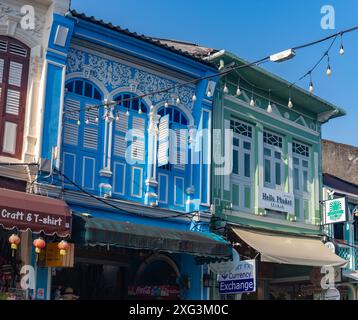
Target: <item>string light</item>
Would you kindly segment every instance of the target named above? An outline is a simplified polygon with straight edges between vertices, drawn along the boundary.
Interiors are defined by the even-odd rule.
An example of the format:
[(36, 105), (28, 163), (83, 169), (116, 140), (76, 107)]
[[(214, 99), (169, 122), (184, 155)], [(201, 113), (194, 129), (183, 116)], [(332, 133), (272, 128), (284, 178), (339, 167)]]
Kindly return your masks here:
[(271, 98), (271, 90), (269, 90), (269, 101), (268, 105), (267, 110), (268, 113), (272, 113), (273, 109), (272, 111)]
[(332, 71), (331, 70), (330, 63), (330, 59), (328, 53), (327, 54), (327, 58), (328, 64), (327, 68), (326, 73), (327, 76), (331, 76)]
[(224, 89), (223, 90), (224, 94), (228, 94), (229, 92), (229, 90), (226, 84), (226, 82), (224, 85)]
[(120, 120), (119, 119), (119, 113), (117, 111), (116, 116), (116, 121)]
[(151, 104), (150, 109), (151, 113), (154, 109), (154, 105), (152, 104)]
[(89, 120), (90, 119), (86, 118), (85, 123), (86, 124), (88, 125), (89, 124)]
[(181, 104), (180, 103), (180, 99), (181, 98), (177, 97), (176, 102), (177, 105)]
[(81, 124), (81, 122), (79, 118), (77, 121), (77, 125), (80, 126)]
[(192, 97), (192, 101), (195, 102), (197, 99), (195, 92)]
[(129, 110), (127, 108), (126, 113), (127, 118), (129, 115)]
[(142, 114), (142, 110), (141, 107), (139, 107), (138, 114)]
[(343, 34), (341, 33), (340, 35), (341, 39), (341, 43), (339, 52), (341, 56), (344, 55), (345, 52), (343, 44)]
[(165, 108), (169, 107), (168, 106), (168, 102), (166, 101), (164, 105)]
[(95, 118), (95, 123), (98, 123), (98, 119), (99, 120), (97, 115)]
[(291, 97), (291, 86), (289, 89), (289, 95), (288, 106), (291, 110), (293, 107), (293, 105)]
[(242, 92), (241, 93), (240, 84), (240, 76), (238, 79), (238, 83), (236, 92), (236, 96), (240, 96)]
[(250, 106), (253, 106), (251, 107), (255, 106), (255, 103), (253, 95), (253, 90), (252, 88), (252, 93), (250, 102)]
[[(219, 76), (228, 74), (233, 71), (253, 66), (258, 65), (265, 62), (270, 61), (270, 55), (260, 59), (253, 62), (242, 65), (236, 65), (232, 67), (228, 70), (221, 71), (215, 74), (208, 75), (188, 81), (184, 83), (175, 84), (170, 87), (151, 92), (140, 96), (140, 98), (169, 91), (189, 84), (197, 83), (198, 81), (210, 79)], [(326, 37), (321, 38), (317, 40), (297, 46), (292, 48), (292, 50), (300, 50), (326, 41), (333, 38), (336, 39), (340, 34), (342, 43), (342, 37), (344, 34), (352, 32), (358, 30), (358, 25), (350, 28), (336, 33)], [(95, 108), (99, 108), (103, 106), (103, 104), (95, 106), (89, 107), (85, 107), (84, 110), (89, 110)], [(213, 93), (209, 87), (206, 96), (211, 97)], [(343, 44), (341, 44), (340, 50), (340, 54), (343, 56), (344, 52)], [(72, 113), (80, 111), (82, 109), (74, 111), (65, 111), (65, 113)], [(300, 81), (309, 74), (307, 73), (297, 81)], [(134, 98), (129, 98), (124, 101), (132, 101)], [(311, 88), (313, 91), (313, 84)], [(314, 67), (311, 71), (313, 71)]]
[(309, 91), (312, 95), (314, 89), (313, 85), (311, 72), (309, 73), (310, 79), (309, 87)]

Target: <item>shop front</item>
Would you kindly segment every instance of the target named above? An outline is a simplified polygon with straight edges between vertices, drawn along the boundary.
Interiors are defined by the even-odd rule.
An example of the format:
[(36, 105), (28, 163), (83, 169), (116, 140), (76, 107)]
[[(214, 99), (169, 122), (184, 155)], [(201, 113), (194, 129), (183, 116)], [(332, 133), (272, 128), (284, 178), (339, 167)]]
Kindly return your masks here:
[(213, 233), (205, 232), (197, 232), (166, 227), (166, 228), (124, 221), (103, 218), (103, 213), (100, 218), (94, 217), (85, 217), (75, 214), (73, 220), (73, 229), (71, 241), (75, 242), (76, 248), (74, 260), (74, 268), (70, 269), (57, 268), (53, 271), (52, 282), (52, 299), (60, 298), (66, 291), (72, 291), (75, 299), (111, 299), (115, 300), (122, 299), (168, 300), (173, 299), (208, 299), (201, 279), (209, 272), (205, 263), (214, 260), (220, 260), (231, 259), (231, 245)]
[(236, 248), (241, 256), (252, 259), (256, 259), (257, 269), (257, 290), (253, 293), (246, 295), (242, 295), (240, 299), (277, 300), (319, 300), (324, 299), (325, 290), (321, 286), (321, 279), (326, 274), (321, 273), (321, 267), (331, 267), (334, 272), (335, 282), (340, 282), (341, 268), (346, 267), (347, 261), (341, 258), (335, 254), (323, 244), (319, 237), (303, 235), (295, 235), (246, 227), (232, 226), (229, 235), (230, 241), (237, 244)]
[[(0, 189), (0, 299), (46, 299), (47, 289), (45, 283), (50, 270), (41, 264), (47, 246), (51, 246), (51, 243), (56, 243), (56, 251), (60, 252), (58, 245), (62, 240), (70, 235), (71, 225), (71, 212), (65, 202), (61, 200), (7, 189)], [(24, 271), (28, 278), (25, 285), (21, 285), (21, 275)]]

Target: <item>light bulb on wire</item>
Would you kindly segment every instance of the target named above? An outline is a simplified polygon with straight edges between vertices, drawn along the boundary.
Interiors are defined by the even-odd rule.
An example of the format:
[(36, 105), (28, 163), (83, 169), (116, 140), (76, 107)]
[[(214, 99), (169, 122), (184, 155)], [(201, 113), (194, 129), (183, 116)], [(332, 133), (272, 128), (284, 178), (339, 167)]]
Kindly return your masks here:
[(77, 124), (78, 126), (81, 125), (81, 122), (79, 118), (77, 121)]
[(165, 108), (169, 107), (168, 106), (168, 102), (166, 101), (164, 105)]
[(331, 72), (332, 73), (330, 65), (329, 64), (326, 71), (326, 75), (329, 76), (331, 76)]
[(239, 77), (238, 82), (236, 93), (236, 96), (240, 96), (242, 92), (241, 93), (240, 84), (240, 79)]
[(117, 111), (116, 116), (116, 121), (120, 120), (119, 119), (119, 113)]
[(269, 90), (269, 101), (268, 105), (267, 110), (268, 113), (272, 113), (273, 109), (272, 111), (271, 98), (271, 90)]
[(212, 97), (212, 93), (210, 87), (207, 92), (207, 97), (210, 97), (208, 98)]
[(142, 114), (142, 111), (141, 106), (138, 111), (138, 114)]
[(343, 44), (343, 36), (341, 33), (341, 43), (339, 52), (341, 56), (344, 55), (345, 52)]
[(252, 92), (250, 103), (250, 106), (253, 106), (251, 107), (255, 106), (255, 103), (253, 95), (253, 89)]
[(89, 119), (87, 118), (86, 117), (85, 124), (89, 124)]
[(127, 109), (126, 114), (127, 118), (129, 115), (129, 110)]
[(288, 104), (288, 108), (292, 109), (293, 107), (293, 105), (291, 95), (291, 85), (289, 88), (289, 97)]
[(96, 116), (95, 119), (95, 123), (98, 123), (98, 116)]
[(224, 89), (223, 90), (224, 94), (228, 94), (229, 92), (229, 90), (225, 82)]
[(313, 83), (314, 82), (310, 81), (309, 87), (309, 91), (312, 95), (314, 89), (313, 84)]
[(195, 102), (197, 99), (195, 92), (192, 97), (192, 101)]
[(180, 103), (180, 99), (181, 98), (177, 97), (176, 102), (177, 105), (181, 104)]

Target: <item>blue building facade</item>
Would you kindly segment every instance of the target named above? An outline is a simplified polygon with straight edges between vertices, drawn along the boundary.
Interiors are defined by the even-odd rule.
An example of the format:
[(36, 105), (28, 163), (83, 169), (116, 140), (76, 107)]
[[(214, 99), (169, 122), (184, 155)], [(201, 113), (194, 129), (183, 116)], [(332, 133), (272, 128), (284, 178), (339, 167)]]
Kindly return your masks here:
[[(38, 272), (39, 282), (44, 281), (48, 290), (57, 285), (74, 287), (75, 291), (86, 298), (171, 297), (186, 299), (209, 299), (203, 280), (209, 272), (206, 261), (230, 257), (230, 250), (226, 243), (209, 231), (210, 211), (210, 173), (212, 98), (216, 79), (209, 77), (215, 74), (215, 69), (201, 60), (147, 37), (138, 35), (84, 15), (73, 12), (64, 16), (55, 15), (49, 42), (46, 90), (41, 147), (42, 164), (51, 163), (50, 176), (44, 171), (37, 184), (38, 190), (63, 197), (73, 212), (72, 240), (75, 244), (75, 268), (62, 271), (46, 269)], [(102, 276), (122, 283), (96, 296), (89, 296), (89, 285), (71, 280), (76, 272), (89, 275), (93, 272)]]

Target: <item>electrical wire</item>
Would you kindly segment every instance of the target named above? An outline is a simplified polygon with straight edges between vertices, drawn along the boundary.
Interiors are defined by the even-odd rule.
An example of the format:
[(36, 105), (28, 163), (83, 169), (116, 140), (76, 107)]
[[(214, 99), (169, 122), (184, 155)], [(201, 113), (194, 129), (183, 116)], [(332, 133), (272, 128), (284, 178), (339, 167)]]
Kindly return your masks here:
[[(197, 83), (199, 81), (205, 80), (213, 78), (227, 75), (233, 71), (238, 70), (260, 64), (270, 61), (270, 56), (267, 56), (263, 58), (250, 63), (246, 63), (242, 65), (235, 65), (230, 67), (226, 70), (209, 75), (193, 79), (186, 82), (177, 83), (167, 88), (162, 89), (155, 91), (143, 94), (136, 97), (131, 97), (121, 100), (121, 102), (125, 102), (130, 101), (137, 99), (142, 99), (148, 96), (154, 95), (171, 91), (183, 86)], [(335, 40), (338, 36), (358, 30), (358, 26), (354, 27), (340, 31), (332, 35), (301, 45), (291, 48), (296, 51), (305, 48), (324, 42), (330, 39), (335, 38), (330, 47), (331, 48)], [(64, 115), (76, 113), (83, 111), (89, 111), (93, 109), (98, 109), (101, 107), (106, 107), (118, 104), (118, 101), (113, 101), (102, 104), (89, 106), (75, 110), (67, 111), (69, 110), (63, 112)], [(302, 78), (303, 78), (312, 73), (306, 73)], [(291, 85), (288, 87), (292, 87), (297, 81)], [(326, 51), (324, 56), (326, 55)]]

